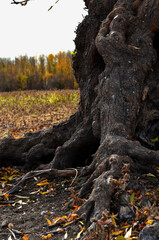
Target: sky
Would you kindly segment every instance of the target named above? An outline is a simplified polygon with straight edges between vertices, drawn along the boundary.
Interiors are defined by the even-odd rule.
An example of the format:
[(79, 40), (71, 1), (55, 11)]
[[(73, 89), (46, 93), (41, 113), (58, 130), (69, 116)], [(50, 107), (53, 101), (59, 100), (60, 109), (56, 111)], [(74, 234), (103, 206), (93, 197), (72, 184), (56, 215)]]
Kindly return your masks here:
[[(75, 31), (78, 25), (82, 20), (87, 13), (84, 9), (84, 4), (83, 0), (61, 0), (56, 4), (54, 4), (56, 0), (30, 0), (26, 6), (11, 4), (12, 0), (0, 0), (0, 20), (1, 24), (0, 33), (0, 58), (9, 58), (13, 59), (21, 55), (38, 56), (42, 54), (47, 55), (51, 53), (55, 54), (61, 51), (73, 51), (75, 47), (74, 43), (75, 35), (76, 37)], [(54, 5), (54, 7), (48, 12), (49, 7)]]

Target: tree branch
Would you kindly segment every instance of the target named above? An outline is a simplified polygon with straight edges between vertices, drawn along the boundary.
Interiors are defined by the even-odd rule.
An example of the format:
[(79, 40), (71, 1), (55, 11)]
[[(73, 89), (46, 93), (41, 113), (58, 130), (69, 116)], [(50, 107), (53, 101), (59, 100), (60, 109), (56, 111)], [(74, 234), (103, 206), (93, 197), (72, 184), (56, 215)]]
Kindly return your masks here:
[[(21, 4), (21, 6), (26, 6), (28, 2), (29, 1), (31, 0), (24, 0), (20, 1), (12, 0), (14, 1), (10, 3), (13, 4)], [(47, 10), (50, 11), (54, 6), (55, 4), (59, 2), (59, 0), (56, 0), (54, 4), (54, 5), (50, 6), (51, 7)]]
[(20, 1), (12, 0), (14, 1), (10, 3), (13, 4), (21, 4), (21, 6), (23, 6), (27, 5), (28, 1), (29, 1), (31, 0), (26, 0)]

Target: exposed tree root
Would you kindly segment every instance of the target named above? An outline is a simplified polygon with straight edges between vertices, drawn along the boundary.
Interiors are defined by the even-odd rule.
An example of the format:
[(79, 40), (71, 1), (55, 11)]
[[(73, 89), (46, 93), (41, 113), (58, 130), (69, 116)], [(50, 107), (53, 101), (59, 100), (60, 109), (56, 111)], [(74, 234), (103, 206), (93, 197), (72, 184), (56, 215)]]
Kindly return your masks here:
[(12, 194), (20, 190), (18, 189), (28, 180), (34, 177), (41, 176), (51, 177), (53, 178), (57, 176), (65, 177), (66, 176), (70, 176), (74, 175), (77, 176), (78, 171), (79, 173), (79, 168), (78, 170), (76, 169), (67, 169), (63, 170), (53, 169), (47, 169), (43, 170), (40, 170), (30, 171), (21, 177), (20, 181), (19, 179), (18, 181), (10, 190), (1, 195), (2, 198), (5, 194)]
[[(120, 199), (119, 209), (120, 215), (119, 214), (121, 220), (128, 218), (132, 219), (134, 217), (134, 213), (131, 208), (129, 204), (129, 197), (131, 196), (126, 197), (125, 189), (135, 189), (136, 192), (139, 187), (139, 180), (142, 174), (151, 173), (159, 179), (159, 173), (150, 165), (159, 166), (159, 152), (157, 151), (150, 150), (142, 146), (137, 142), (124, 139), (120, 137), (109, 137), (99, 148), (95, 155), (94, 159), (89, 170), (89, 167), (82, 168), (81, 175), (86, 175), (87, 169), (89, 174), (94, 165), (94, 170), (93, 172), (85, 184), (84, 184), (79, 193), (79, 198), (84, 197), (90, 193), (91, 193), (88, 199), (82, 206), (78, 211), (78, 213), (86, 222), (89, 227), (91, 220), (91, 218), (99, 220), (102, 216), (102, 213), (106, 210), (110, 213), (112, 199), (115, 192), (113, 191), (122, 191), (123, 193)], [(133, 184), (134, 173), (136, 178), (136, 186), (132, 186), (131, 181)], [(107, 153), (111, 153), (108, 158)], [(94, 227), (94, 223), (90, 226)], [(99, 155), (101, 160), (99, 162)], [(143, 165), (143, 161), (146, 163)]]
[(23, 137), (19, 139), (15, 139), (8, 137), (0, 140), (0, 166), (5, 166), (12, 165), (21, 166), (25, 169), (30, 169), (30, 168), (34, 169), (42, 163), (49, 163), (53, 159), (55, 152), (56, 148), (61, 145), (70, 138), (74, 131), (77, 125), (80, 118), (79, 112), (75, 113), (70, 119), (53, 127), (52, 129), (40, 131), (33, 133), (28, 133)]
[(53, 160), (50, 164), (52, 168), (62, 169), (64, 168), (68, 168), (80, 165), (80, 166), (84, 166), (85, 164), (84, 160), (85, 161), (90, 155), (94, 153), (98, 146), (98, 141), (93, 135), (92, 129), (90, 125), (87, 127), (83, 127), (81, 124), (76, 130), (69, 140), (65, 142), (63, 146), (57, 148), (55, 156)]

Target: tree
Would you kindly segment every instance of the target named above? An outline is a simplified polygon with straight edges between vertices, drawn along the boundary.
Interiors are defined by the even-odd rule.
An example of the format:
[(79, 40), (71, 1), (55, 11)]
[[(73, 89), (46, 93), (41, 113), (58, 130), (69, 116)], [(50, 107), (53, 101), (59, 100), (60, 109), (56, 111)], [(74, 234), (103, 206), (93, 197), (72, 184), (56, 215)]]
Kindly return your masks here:
[[(127, 215), (122, 214), (122, 209), (128, 207), (127, 203), (122, 204), (127, 189), (132, 188), (135, 190), (140, 187), (144, 189), (141, 179), (141, 174), (146, 173), (152, 173), (159, 179), (159, 175), (154, 167), (159, 165), (159, 152), (157, 147), (159, 128), (159, 109), (158, 111), (159, 97), (158, 92), (159, 86), (158, 81), (159, 47), (158, 43), (159, 37), (159, 2), (155, 0), (84, 0), (88, 10), (88, 15), (78, 27), (75, 41), (76, 47), (73, 66), (76, 78), (80, 88), (80, 103), (79, 110), (70, 119), (55, 126), (50, 130), (28, 134), (20, 139), (2, 139), (0, 145), (0, 151), (1, 165), (10, 164), (25, 164), (25, 167), (33, 167), (33, 163), (37, 166), (40, 161), (50, 162), (49, 167), (56, 169), (62, 169), (76, 167), (83, 167), (80, 171), (81, 176), (89, 176), (87, 180), (80, 190), (79, 196), (83, 197), (90, 193), (88, 200), (83, 204), (78, 213), (90, 224), (90, 218), (100, 219), (104, 210), (110, 211), (112, 205), (111, 202), (115, 193), (119, 179), (121, 184), (127, 183), (118, 202), (120, 216), (127, 219)], [(88, 166), (85, 162), (89, 162)], [(132, 210), (130, 214), (132, 218)]]
[(41, 89), (45, 88), (44, 87), (44, 82), (45, 68), (45, 56), (43, 55), (42, 54), (39, 58), (39, 78), (40, 76), (39, 84), (38, 88)]
[(30, 57), (24, 56), (16, 57), (15, 60), (5, 59), (0, 59), (0, 90), (3, 91), (24, 90), (39, 89), (37, 90), (58, 88), (62, 89), (67, 88), (73, 89), (74, 88), (78, 88), (78, 85), (75, 80), (72, 67), (72, 56), (70, 52), (64, 53), (66, 52), (60, 52), (54, 56), (53, 54), (49, 54), (48, 57), (43, 55), (39, 56), (39, 58), (34, 57)]

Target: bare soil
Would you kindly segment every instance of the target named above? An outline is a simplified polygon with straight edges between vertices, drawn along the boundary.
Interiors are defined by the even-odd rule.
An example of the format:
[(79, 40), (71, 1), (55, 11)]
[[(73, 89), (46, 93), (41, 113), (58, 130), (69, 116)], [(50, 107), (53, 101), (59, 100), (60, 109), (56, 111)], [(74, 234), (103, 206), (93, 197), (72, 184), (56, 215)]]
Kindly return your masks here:
[[(67, 179), (57, 178), (49, 182), (50, 184), (42, 186), (37, 186), (38, 181), (39, 182), (47, 180), (39, 177), (34, 179), (29, 180), (20, 190), (17, 194), (10, 195), (7, 199), (0, 201), (0, 240), (17, 239), (28, 239), (24, 237), (26, 237), (30, 240), (42, 239), (42, 236), (47, 236), (49, 232), (55, 231), (60, 228), (62, 232), (56, 233), (51, 233), (52, 235), (51, 239), (75, 239), (77, 235), (83, 227), (79, 221), (80, 220), (73, 220), (73, 223), (68, 223), (68, 226), (60, 226), (56, 223), (55, 226), (49, 226), (48, 222), (46, 218), (53, 222), (54, 217), (60, 217), (72, 215), (74, 207), (70, 209), (64, 205), (70, 201), (71, 192), (69, 188), (71, 183), (72, 179)], [(14, 238), (14, 233), (15, 235), (16, 238)], [(49, 191), (49, 193), (45, 192)]]
[[(86, 227), (81, 219), (77, 217), (76, 211), (82, 204), (85, 200), (78, 197), (78, 193), (81, 187), (88, 178), (61, 177), (55, 177), (51, 179), (40, 176), (28, 180), (17, 192), (0, 198), (0, 240), (7, 240), (15, 239), (22, 240), (36, 240), (41, 239), (68, 240), (83, 239)], [(152, 176), (147, 175), (140, 179), (141, 186), (148, 186), (145, 196), (142, 195), (142, 190), (127, 190), (127, 194), (130, 196), (129, 205), (133, 210), (134, 214), (133, 219), (121, 221), (116, 213), (117, 204), (120, 192), (117, 188), (116, 197), (118, 199), (114, 199), (114, 209), (112, 209), (111, 214), (105, 221), (100, 220), (99, 222), (101, 225), (106, 223), (110, 230), (108, 239), (116, 239), (117, 235), (124, 236), (132, 228), (132, 236), (137, 240), (139, 239), (139, 233), (145, 226), (159, 221), (159, 195), (158, 180)], [(22, 175), (25, 173), (18, 172), (16, 173), (14, 168), (1, 168), (0, 173), (1, 193), (5, 192), (14, 186), (17, 182), (19, 178), (18, 174)], [(108, 233), (107, 231), (100, 234), (98, 231), (95, 231), (84, 239), (106, 239)], [(132, 181), (132, 186), (134, 186), (138, 189), (135, 178)], [(145, 208), (141, 206), (141, 202), (145, 202)], [(132, 191), (135, 191), (133, 196)]]

